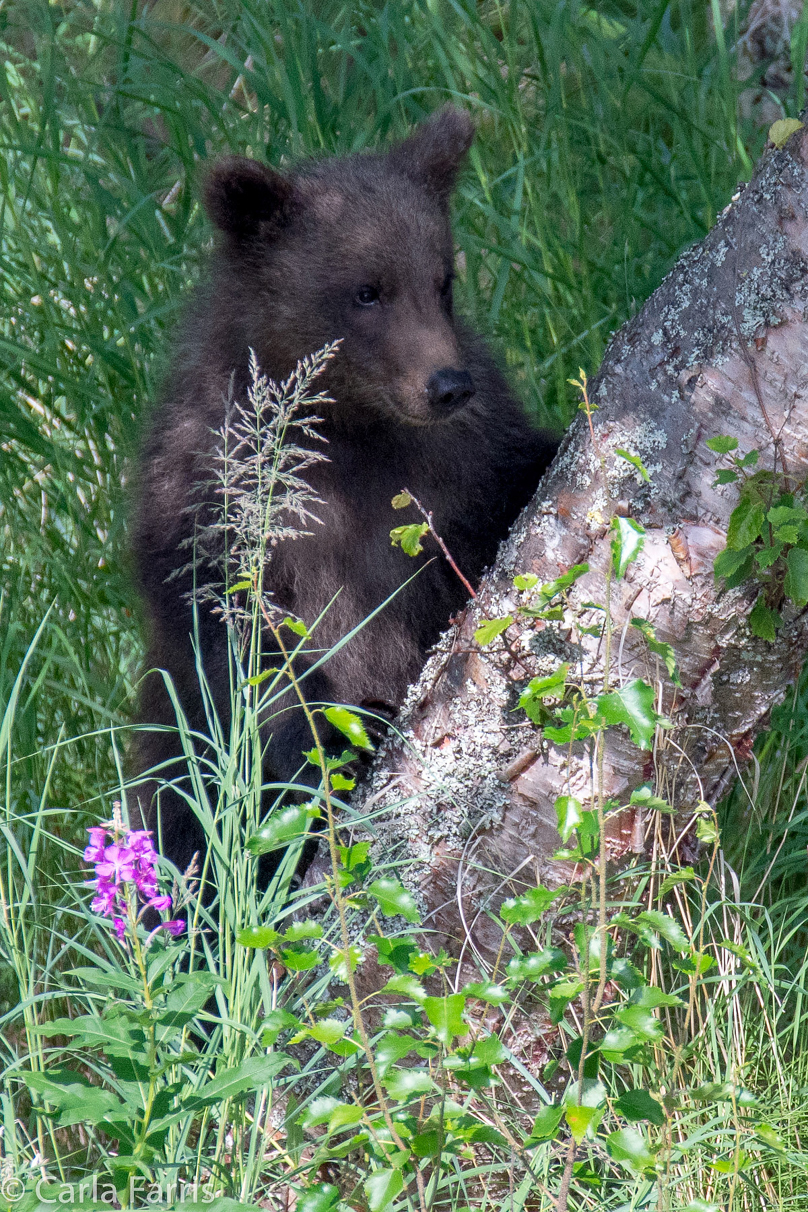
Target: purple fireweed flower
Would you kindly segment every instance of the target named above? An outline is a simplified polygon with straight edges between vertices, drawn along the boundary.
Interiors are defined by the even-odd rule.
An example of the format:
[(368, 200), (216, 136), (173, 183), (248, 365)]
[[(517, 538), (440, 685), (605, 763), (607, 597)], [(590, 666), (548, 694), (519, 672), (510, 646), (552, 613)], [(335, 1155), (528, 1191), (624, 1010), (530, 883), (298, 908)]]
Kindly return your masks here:
[[(159, 895), (156, 867), (158, 856), (154, 848), (149, 830), (129, 830), (123, 834), (119, 823), (111, 822), (106, 826), (96, 826), (89, 829), (90, 841), (84, 852), (84, 859), (94, 865), (96, 879), (90, 883), (95, 892), (91, 907), (93, 911), (112, 918), (114, 927), (120, 941), (126, 935), (127, 898), (126, 885), (133, 886), (139, 899), (146, 905), (162, 913), (170, 911), (173, 899), (167, 895)], [(161, 923), (157, 930), (166, 929), (174, 938), (185, 929), (185, 922), (178, 920)]]
[(94, 863), (98, 861), (103, 857), (103, 853), (106, 842), (106, 828), (99, 826), (88, 828), (90, 839), (89, 843), (84, 852), (83, 858), (86, 863)]

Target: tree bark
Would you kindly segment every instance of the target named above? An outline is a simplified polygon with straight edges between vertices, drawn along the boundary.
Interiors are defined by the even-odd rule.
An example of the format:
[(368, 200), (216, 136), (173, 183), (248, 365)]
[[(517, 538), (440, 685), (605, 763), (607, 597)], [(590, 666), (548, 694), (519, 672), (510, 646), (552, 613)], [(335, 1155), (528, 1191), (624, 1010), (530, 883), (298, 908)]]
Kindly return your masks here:
[[(514, 707), (528, 677), (550, 674), (562, 661), (584, 669), (594, 694), (604, 687), (604, 644), (594, 636), (574, 647), (569, 612), (559, 622), (517, 623), (484, 650), (472, 638), (482, 619), (517, 614), (513, 575), (533, 573), (544, 583), (585, 561), (591, 570), (572, 588), (571, 604), (606, 603), (611, 512), (629, 514), (646, 528), (644, 551), (622, 580), (612, 581), (610, 604), (615, 630), (608, 684), (612, 689), (638, 676), (659, 684), (660, 708), (675, 726), (659, 732), (652, 752), (638, 749), (621, 726), (605, 731), (604, 793), (625, 802), (631, 790), (652, 778), (681, 813), (720, 797), (750, 757), (753, 740), (801, 667), (808, 650), (808, 613), (787, 607), (775, 643), (756, 639), (747, 624), (755, 593), (750, 585), (723, 592), (716, 586), (712, 561), (725, 545), (728, 520), (739, 499), (737, 485), (714, 487), (717, 459), (704, 442), (720, 433), (738, 438), (739, 455), (758, 448), (761, 467), (783, 467), (800, 484), (808, 473), (808, 130), (799, 130), (782, 150), (771, 150), (701, 244), (688, 250), (639, 314), (614, 337), (590, 390), (596, 448), (585, 416), (579, 413), (534, 500), (520, 518), (472, 604), (442, 640), (410, 694), (398, 724), (401, 733), (384, 744), (363, 794), (385, 849), (410, 857), (430, 927), (453, 949), (490, 959), (502, 935), (489, 925), (484, 908), (537, 879), (549, 884), (564, 877), (550, 858), (559, 845), (554, 802), (563, 793), (590, 800), (591, 758), (584, 743), (556, 747)], [(683, 688), (658, 679), (657, 662), (630, 618), (647, 619), (676, 653)], [(650, 822), (623, 813), (608, 840), (610, 858), (641, 847)], [(614, 454), (618, 447), (638, 455), (651, 475), (647, 484), (630, 464)]]

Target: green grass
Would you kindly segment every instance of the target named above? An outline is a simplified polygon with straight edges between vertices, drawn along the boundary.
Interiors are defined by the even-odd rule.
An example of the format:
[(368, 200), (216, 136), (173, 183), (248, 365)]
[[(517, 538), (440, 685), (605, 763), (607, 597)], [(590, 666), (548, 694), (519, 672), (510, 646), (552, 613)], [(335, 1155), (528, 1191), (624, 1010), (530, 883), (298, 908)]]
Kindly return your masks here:
[[(169, 349), (171, 327), (211, 237), (197, 200), (204, 161), (232, 149), (285, 165), (304, 155), (339, 153), (384, 145), (448, 99), (474, 113), (479, 132), (455, 202), (460, 305), (496, 343), (527, 406), (541, 422), (560, 430), (575, 408), (570, 376), (597, 368), (610, 334), (638, 309), (687, 245), (703, 236), (753, 166), (766, 137), (753, 112), (739, 118), (733, 58), (735, 24), (716, 38), (704, 0), (598, 4), (397, 0), (389, 5), (338, 0), (159, 0), (148, 6), (109, 0), (11, 0), (0, 8), (4, 69), (0, 76), (0, 290), (0, 707), (10, 706), (0, 744), (4, 773), (5, 887), (22, 914), (2, 946), (0, 1013), (8, 1015), (2, 1064), (12, 1070), (28, 1053), (42, 1065), (42, 1042), (29, 1029), (61, 987), (77, 946), (96, 945), (75, 932), (75, 890), (66, 891), (62, 871), (78, 872), (77, 848), (87, 817), (106, 813), (117, 782), (140, 647), (126, 553), (127, 468)], [(751, 958), (737, 987), (727, 981), (705, 1019), (699, 1063), (705, 1075), (734, 1057), (780, 1118), (805, 1134), (806, 1051), (804, 870), (808, 828), (803, 761), (808, 751), (808, 685), (802, 685), (757, 750), (760, 777), (748, 780), (752, 801), (737, 788), (723, 810), (730, 846), (721, 875), (725, 905), (710, 908), (710, 930), (742, 942)], [(756, 1198), (804, 1207), (799, 1164), (785, 1156)], [(797, 113), (805, 89), (798, 71), (794, 94), (781, 100), (785, 116)], [(804, 20), (793, 35), (796, 62), (808, 30)], [(508, 1192), (507, 1167), (492, 1188)], [(3, 1094), (6, 1124), (15, 1113)]]

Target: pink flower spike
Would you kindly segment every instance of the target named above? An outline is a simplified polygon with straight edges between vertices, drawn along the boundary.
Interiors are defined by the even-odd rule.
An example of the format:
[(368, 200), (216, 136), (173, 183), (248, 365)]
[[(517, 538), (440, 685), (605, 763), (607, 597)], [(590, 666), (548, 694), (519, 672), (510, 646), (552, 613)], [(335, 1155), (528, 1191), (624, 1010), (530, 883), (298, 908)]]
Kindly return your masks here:
[(166, 930), (174, 937), (176, 937), (183, 933), (186, 927), (185, 921), (179, 919), (162, 922), (162, 928)]
[(126, 932), (126, 924), (124, 920), (120, 918), (113, 919), (113, 923), (118, 940), (123, 942)]
[(162, 912), (168, 911), (171, 907), (171, 897), (167, 895), (155, 896), (147, 902), (148, 906)]

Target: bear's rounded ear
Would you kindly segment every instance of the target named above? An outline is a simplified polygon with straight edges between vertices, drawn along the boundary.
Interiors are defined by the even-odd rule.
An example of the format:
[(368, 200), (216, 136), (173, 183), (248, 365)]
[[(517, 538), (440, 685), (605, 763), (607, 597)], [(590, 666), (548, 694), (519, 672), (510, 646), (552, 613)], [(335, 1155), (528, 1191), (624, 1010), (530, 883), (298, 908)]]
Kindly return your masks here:
[(234, 238), (249, 238), (257, 234), (261, 223), (281, 225), (287, 216), (292, 193), (292, 185), (287, 179), (269, 166), (244, 157), (232, 156), (216, 162), (209, 171), (204, 184), (203, 199), (206, 211), (218, 228)]
[(416, 131), (390, 152), (390, 160), (395, 168), (436, 195), (441, 202), (447, 203), (454, 188), (460, 166), (473, 140), (475, 128), (471, 118), (466, 112), (448, 104), (419, 126)]

